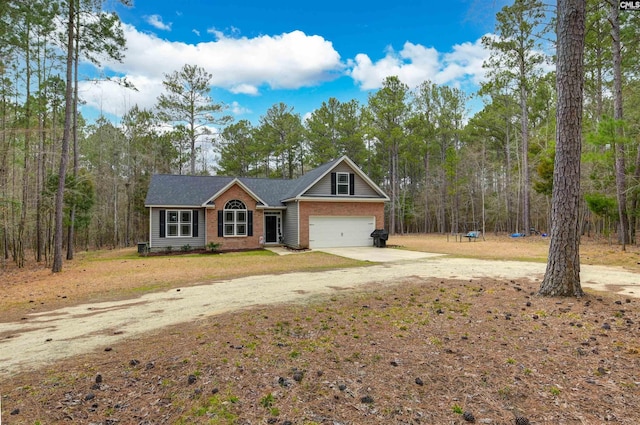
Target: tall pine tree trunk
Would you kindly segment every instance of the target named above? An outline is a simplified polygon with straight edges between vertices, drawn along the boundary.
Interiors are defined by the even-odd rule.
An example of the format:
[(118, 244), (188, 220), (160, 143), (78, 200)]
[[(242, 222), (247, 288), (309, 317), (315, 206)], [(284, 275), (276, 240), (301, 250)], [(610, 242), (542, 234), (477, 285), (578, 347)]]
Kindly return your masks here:
[[(78, 153), (78, 132), (77, 119), (78, 115), (77, 111), (78, 99), (78, 79), (80, 26), (79, 13), (77, 16), (74, 52), (74, 73), (73, 106), (73, 124), (72, 128), (73, 146), (73, 182), (75, 186), (77, 182), (79, 162)], [(76, 206), (74, 201), (71, 206), (67, 240), (67, 260), (72, 260), (74, 257), (74, 241), (76, 214)]]
[(580, 283), (579, 230), (580, 178), (580, 162), (582, 135), (582, 119), (584, 78), (583, 67), (585, 32), (585, 0), (557, 0), (557, 57), (556, 72), (557, 107), (556, 152), (553, 177), (551, 242), (545, 275), (539, 290), (539, 295), (554, 296), (582, 296), (583, 292)]
[(73, 105), (73, 75), (75, 11), (75, 0), (68, 1), (68, 16), (67, 29), (68, 33), (67, 44), (66, 73), (65, 108), (65, 118), (61, 150), (60, 163), (58, 177), (58, 185), (55, 202), (54, 245), (52, 272), (56, 273), (62, 271), (63, 234), (64, 194), (66, 173), (68, 164), (69, 143), (71, 138)]
[[(27, 224), (27, 211), (29, 204), (29, 178), (30, 168), (29, 168), (31, 152), (31, 107), (31, 45), (28, 41), (25, 47), (25, 87), (26, 91), (25, 96), (26, 98), (24, 116), (23, 120), (24, 124), (24, 157), (22, 181), (22, 198), (20, 218), (18, 225), (18, 235), (16, 243), (16, 263), (18, 267), (24, 267), (25, 263), (25, 236)], [(30, 22), (26, 18), (26, 33), (28, 38), (30, 38)]]
[(430, 220), (430, 204), (429, 199), (430, 195), (429, 193), (430, 173), (430, 169), (429, 165), (430, 157), (428, 147), (424, 156), (424, 168), (425, 172), (424, 191), (424, 233), (427, 233), (431, 231)]
[[(35, 185), (36, 207), (36, 226), (35, 230), (36, 244), (36, 260), (39, 264), (43, 259), (43, 245), (42, 211), (43, 209), (42, 195), (44, 192), (44, 168), (46, 137), (46, 124), (47, 112), (46, 107), (48, 88), (44, 86), (44, 91), (39, 95), (38, 100), (39, 104), (38, 107), (39, 111), (38, 116), (38, 152), (36, 158), (36, 181)], [(38, 57), (38, 86), (43, 87), (45, 70), (44, 62), (46, 62), (46, 52), (43, 55)], [(44, 61), (40, 58), (45, 58)]]
[(626, 245), (629, 241), (629, 220), (627, 212), (625, 161), (625, 147), (622, 140), (624, 135), (620, 122), (623, 118), (622, 80), (621, 61), (620, 26), (619, 15), (619, 1), (611, 1), (611, 11), (610, 16), (612, 44), (613, 72), (614, 120), (616, 121), (615, 162), (616, 186), (616, 192), (618, 204), (619, 222), (619, 239), (622, 244), (622, 250), (626, 251)]
[[(528, 234), (530, 227), (530, 175), (528, 159), (529, 140), (528, 121), (528, 107), (527, 102), (528, 96), (526, 84), (526, 81), (522, 81), (520, 91), (521, 121), (522, 153), (522, 197), (522, 225), (523, 227), (522, 232)], [(520, 71), (524, 77), (524, 68)]]
[(504, 193), (505, 195), (506, 219), (506, 228), (508, 232), (517, 231), (517, 222), (514, 227), (512, 220), (513, 214), (512, 189), (512, 175), (511, 171), (512, 167), (511, 152), (510, 144), (511, 146), (511, 125), (509, 121), (509, 117), (505, 117), (506, 126), (505, 145), (505, 158), (506, 162), (505, 175), (506, 180)]
[[(7, 120), (3, 118), (0, 122), (1, 127), (0, 131), (0, 196), (4, 199), (8, 199), (9, 195), (7, 190), (9, 187), (8, 155), (10, 142), (7, 137)], [(1, 211), (2, 222), (1, 226), (2, 230), (2, 251), (1, 255), (2, 261), (2, 268), (4, 269), (9, 258), (9, 217), (7, 209)], [(7, 114), (7, 102), (3, 93), (2, 102), (2, 110), (0, 116), (4, 118)]]
[(399, 171), (398, 167), (399, 159), (399, 149), (398, 142), (394, 137), (393, 141), (392, 154), (392, 179), (394, 202), (393, 208), (394, 210), (394, 225), (391, 230), (391, 234), (395, 234), (399, 232), (402, 234), (401, 221), (399, 214), (401, 210), (401, 202), (399, 186)]
[[(636, 214), (632, 214), (630, 218), (630, 243), (637, 243), (636, 228), (638, 222)], [(637, 151), (635, 163), (634, 181), (640, 181), (640, 143), (637, 147)], [(631, 206), (631, 211), (638, 211), (640, 207), (640, 194), (638, 191), (634, 191), (632, 195)]]

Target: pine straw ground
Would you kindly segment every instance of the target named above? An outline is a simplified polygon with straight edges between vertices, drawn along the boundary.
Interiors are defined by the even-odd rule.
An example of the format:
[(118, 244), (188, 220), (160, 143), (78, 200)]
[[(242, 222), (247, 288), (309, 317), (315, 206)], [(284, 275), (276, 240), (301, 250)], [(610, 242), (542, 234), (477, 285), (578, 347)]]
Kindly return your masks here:
[[(365, 291), (340, 291), (328, 298), (317, 297), (303, 304), (258, 307), (169, 328), (143, 338), (119, 343), (99, 352), (91, 353), (2, 380), (2, 424), (332, 424), (467, 424), (462, 412), (470, 412), (480, 424), (514, 424), (516, 416), (526, 417), (531, 424), (640, 424), (640, 300), (593, 292), (581, 299), (540, 298), (534, 295), (541, 282), (526, 280), (431, 280), (411, 279), (389, 286), (373, 284)], [(456, 244), (422, 238), (393, 239), (407, 246), (455, 251), (463, 255), (492, 256), (516, 257), (539, 261), (545, 244), (504, 239)], [(592, 243), (582, 247), (583, 262), (618, 264), (638, 272), (638, 247), (632, 247), (625, 253), (607, 245)], [(80, 270), (91, 274), (90, 263), (83, 263)], [(40, 280), (31, 278), (32, 287)]]

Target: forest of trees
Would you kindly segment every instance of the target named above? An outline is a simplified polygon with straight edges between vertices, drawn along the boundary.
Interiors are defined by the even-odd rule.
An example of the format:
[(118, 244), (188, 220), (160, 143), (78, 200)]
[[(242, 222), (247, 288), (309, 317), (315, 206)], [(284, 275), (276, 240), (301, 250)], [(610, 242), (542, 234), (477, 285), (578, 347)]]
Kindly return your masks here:
[[(485, 64), (488, 77), (476, 94), (426, 81), (417, 87), (409, 87), (396, 76), (387, 77), (378, 91), (371, 92), (366, 103), (328, 99), (305, 120), (290, 106), (280, 102), (267, 109), (256, 124), (245, 120), (233, 121), (210, 95), (210, 73), (191, 63), (165, 72), (164, 91), (153, 109), (131, 108), (116, 124), (103, 117), (89, 124), (78, 112), (78, 64), (88, 60), (98, 65), (104, 59), (122, 59), (126, 47), (119, 17), (103, 11), (100, 0), (11, 0), (0, 2), (0, 247), (3, 267), (10, 260), (22, 267), (28, 258), (54, 265), (58, 243), (72, 259), (73, 250), (130, 246), (147, 238), (149, 218), (143, 203), (150, 177), (153, 173), (206, 174), (261, 177), (294, 178), (337, 156), (347, 155), (390, 195), (386, 226), (391, 233), (468, 231), (528, 233), (531, 228), (549, 232), (556, 131), (556, 83), (554, 70), (555, 7), (535, 0), (517, 0), (497, 13), (494, 35), (482, 40), (490, 55)], [(638, 243), (640, 196), (640, 13), (619, 11), (618, 0), (587, 0), (584, 75), (580, 226), (583, 234), (605, 236), (622, 245)], [(483, 107), (472, 115), (467, 107), (471, 95), (481, 99)]]

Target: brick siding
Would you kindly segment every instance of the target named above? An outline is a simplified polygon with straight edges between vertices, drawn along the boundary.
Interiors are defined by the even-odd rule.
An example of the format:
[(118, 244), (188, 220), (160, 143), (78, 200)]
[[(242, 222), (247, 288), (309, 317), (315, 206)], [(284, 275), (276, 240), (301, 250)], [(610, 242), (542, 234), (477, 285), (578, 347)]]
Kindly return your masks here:
[[(256, 210), (257, 202), (239, 186), (235, 184), (215, 199), (215, 208), (208, 208), (206, 211), (207, 242), (221, 243), (219, 250), (224, 251), (250, 249), (255, 249), (260, 247), (259, 239), (264, 233), (263, 226), (264, 228), (263, 210)], [(235, 199), (242, 201), (246, 206), (248, 211), (253, 211), (253, 236), (218, 237), (218, 211), (223, 210), (227, 202)]]
[(309, 216), (375, 216), (375, 222), (376, 228), (384, 228), (384, 203), (380, 202), (336, 202), (300, 201), (300, 248), (307, 248), (309, 245)]

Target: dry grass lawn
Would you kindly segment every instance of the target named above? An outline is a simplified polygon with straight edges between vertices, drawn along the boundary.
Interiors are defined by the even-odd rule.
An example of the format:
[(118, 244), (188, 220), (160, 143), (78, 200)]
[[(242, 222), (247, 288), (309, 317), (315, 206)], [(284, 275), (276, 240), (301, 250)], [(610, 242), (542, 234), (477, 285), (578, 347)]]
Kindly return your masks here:
[[(527, 418), (530, 424), (640, 424), (640, 301), (591, 292), (582, 299), (551, 299), (534, 296), (538, 283), (527, 280), (430, 280), (413, 278), (389, 287), (373, 283), (364, 291), (341, 291), (328, 298), (316, 298), (305, 304), (264, 306), (187, 323), (41, 368), (0, 381), (2, 423), (11, 424), (351, 424), (462, 424), (467, 423), (514, 424), (517, 417)], [(141, 293), (252, 274), (362, 266), (368, 264), (314, 252), (279, 257), (267, 252), (139, 257), (133, 250), (85, 253), (66, 265), (63, 273), (54, 275), (39, 267), (2, 270), (0, 281), (0, 321), (16, 320), (31, 312), (94, 300), (134, 297)], [(490, 235), (482, 242), (458, 242), (444, 236), (394, 236), (388, 243), (411, 249), (471, 257), (545, 262), (549, 240), (537, 237), (516, 239)], [(616, 265), (640, 274), (640, 250), (635, 246), (622, 253), (618, 246), (584, 240), (581, 252), (582, 263)]]
[[(414, 250), (450, 254), (457, 256), (499, 260), (518, 260), (523, 261), (546, 262), (550, 242), (549, 238), (537, 237), (513, 238), (506, 235), (495, 235), (489, 234), (475, 242), (470, 242), (464, 237), (461, 243), (451, 236), (433, 235), (421, 235), (393, 236), (389, 242)], [(621, 246), (610, 243), (604, 239), (600, 240), (589, 238), (583, 238), (580, 247), (581, 264), (619, 266), (628, 270), (640, 272), (640, 246), (627, 246), (625, 251), (621, 251)]]
[(317, 252), (300, 255), (279, 256), (268, 251), (241, 252), (218, 254), (180, 254), (140, 257), (134, 248), (107, 251), (77, 253), (77, 259), (65, 263), (62, 273), (53, 274), (41, 265), (21, 270), (13, 268), (3, 272), (0, 288), (0, 320), (17, 317), (28, 312), (40, 311), (94, 301), (135, 297), (146, 292), (168, 289), (179, 286), (195, 285), (212, 281), (259, 274), (274, 274), (298, 271), (324, 270), (329, 268), (359, 266), (360, 262)]

